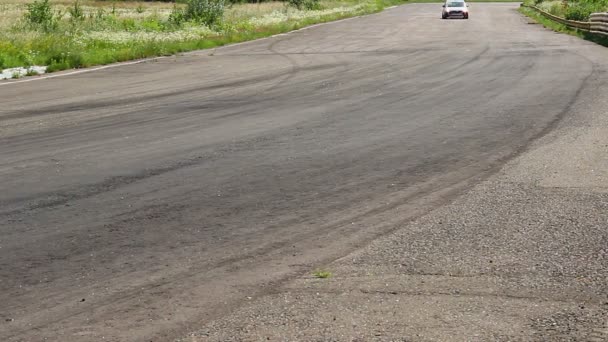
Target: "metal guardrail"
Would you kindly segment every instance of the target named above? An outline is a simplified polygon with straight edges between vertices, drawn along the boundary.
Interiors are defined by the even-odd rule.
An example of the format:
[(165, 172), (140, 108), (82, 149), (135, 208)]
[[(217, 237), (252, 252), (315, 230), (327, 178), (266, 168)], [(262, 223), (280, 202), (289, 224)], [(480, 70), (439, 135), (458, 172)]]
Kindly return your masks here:
[(588, 31), (594, 33), (608, 36), (608, 13), (594, 13), (590, 15), (590, 22), (584, 22), (568, 20), (554, 15), (543, 10), (535, 6), (531, 6), (522, 4), (522, 6), (534, 9), (535, 10), (547, 18), (554, 21), (562, 24), (571, 28), (573, 28)]
[(600, 34), (608, 36), (608, 13), (595, 13), (590, 15), (590, 23), (591, 25), (590, 30), (591, 32)]
[(592, 31), (591, 24), (593, 23), (589, 22), (585, 22), (568, 20), (554, 15), (539, 8), (535, 6), (523, 5), (522, 6), (534, 9), (542, 15), (549, 19), (562, 24), (571, 28), (573, 28), (588, 31)]

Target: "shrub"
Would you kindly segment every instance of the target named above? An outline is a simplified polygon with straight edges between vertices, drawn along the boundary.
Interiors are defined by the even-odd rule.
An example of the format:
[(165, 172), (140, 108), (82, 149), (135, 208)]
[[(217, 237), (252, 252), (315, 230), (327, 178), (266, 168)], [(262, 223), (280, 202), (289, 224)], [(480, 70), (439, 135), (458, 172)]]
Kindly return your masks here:
[(320, 10), (322, 9), (319, 0), (306, 0), (304, 3), (304, 5), (305, 9), (310, 10)]
[(184, 10), (183, 10), (176, 5), (175, 4), (169, 16), (168, 21), (173, 24), (178, 26), (182, 24), (186, 19), (185, 17)]
[(168, 18), (169, 22), (175, 25), (181, 25), (183, 22), (188, 21), (194, 22), (208, 26), (219, 24), (223, 16), (226, 6), (226, 0), (187, 0), (185, 9), (180, 8), (175, 5)]
[(545, 6), (549, 5), (548, 6), (547, 12), (557, 16), (563, 16), (564, 8), (563, 4), (558, 2), (553, 2), (551, 3), (547, 3)]
[(301, 9), (303, 6), (305, 0), (287, 0), (288, 5), (295, 7), (298, 9)]
[(587, 21), (591, 12), (589, 12), (587, 8), (581, 7), (583, 6), (576, 5), (570, 6), (566, 9), (565, 14), (565, 18), (569, 20), (582, 21)]
[(24, 16), (25, 16), (26, 21), (32, 25), (40, 27), (48, 31), (56, 28), (57, 24), (57, 18), (55, 18), (55, 15), (52, 10), (49, 0), (36, 0), (32, 3), (27, 5), (27, 10)]
[(48, 58), (46, 62), (47, 67), (47, 71), (50, 72), (72, 68), (78, 68), (84, 66), (84, 62), (83, 57), (80, 53), (76, 52), (62, 52), (53, 55)]
[(300, 10), (304, 9), (309, 10), (319, 10), (321, 7), (319, 1), (320, 0), (287, 0), (288, 5), (292, 6)]
[(210, 26), (219, 22), (223, 16), (225, 8), (225, 0), (188, 0), (186, 8), (184, 13), (184, 17), (186, 20), (204, 24)]
[(571, 20), (584, 21), (588, 21), (591, 14), (597, 12), (605, 12), (608, 8), (608, 1), (604, 0), (596, 0), (594, 1), (580, 1), (573, 3), (566, 9), (564, 14), (565, 18)]

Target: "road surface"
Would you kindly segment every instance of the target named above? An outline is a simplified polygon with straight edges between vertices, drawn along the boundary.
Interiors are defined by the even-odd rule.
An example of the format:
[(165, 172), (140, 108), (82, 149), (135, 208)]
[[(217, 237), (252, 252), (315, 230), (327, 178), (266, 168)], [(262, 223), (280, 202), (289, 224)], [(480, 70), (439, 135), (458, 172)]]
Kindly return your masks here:
[(359, 248), (427, 212), (450, 202), (526, 149), (529, 143), (551, 131), (581, 95), (581, 90), (597, 70), (588, 55), (598, 53), (589, 43), (568, 39), (530, 25), (516, 12), (517, 4), (471, 4), (471, 20), (441, 20), (438, 4), (402, 6), (374, 15), (321, 26), (260, 41), (137, 64), (31, 82), (0, 85), (0, 341), (155, 341), (175, 339), (233, 311), (244, 303), (275, 291), (280, 285)]

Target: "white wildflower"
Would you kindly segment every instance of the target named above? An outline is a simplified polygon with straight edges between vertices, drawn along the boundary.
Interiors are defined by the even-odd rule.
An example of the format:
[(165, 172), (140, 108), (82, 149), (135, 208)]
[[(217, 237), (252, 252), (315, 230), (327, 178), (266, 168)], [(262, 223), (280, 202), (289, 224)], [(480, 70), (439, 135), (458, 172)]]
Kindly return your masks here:
[(218, 33), (205, 26), (190, 26), (177, 31), (161, 32), (139, 31), (132, 32), (126, 31), (94, 31), (86, 33), (84, 37), (91, 40), (97, 40), (120, 44), (122, 43), (126, 44), (130, 42), (137, 41), (186, 41), (199, 39), (218, 34)]
[(318, 18), (330, 15), (339, 14), (345, 14), (354, 13), (360, 11), (364, 5), (360, 4), (352, 7), (339, 7), (322, 10), (310, 10), (274, 11), (272, 13), (259, 17), (249, 19), (249, 23), (254, 26), (268, 26), (290, 21), (300, 21), (305, 19)]

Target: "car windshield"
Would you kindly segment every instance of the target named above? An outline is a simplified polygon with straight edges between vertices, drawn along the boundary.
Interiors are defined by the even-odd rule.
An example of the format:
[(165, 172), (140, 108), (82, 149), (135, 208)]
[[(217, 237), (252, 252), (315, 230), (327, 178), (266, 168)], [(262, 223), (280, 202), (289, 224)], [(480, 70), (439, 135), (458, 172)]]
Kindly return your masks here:
[(465, 7), (465, 6), (464, 2), (448, 2), (446, 7)]

